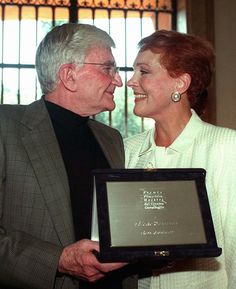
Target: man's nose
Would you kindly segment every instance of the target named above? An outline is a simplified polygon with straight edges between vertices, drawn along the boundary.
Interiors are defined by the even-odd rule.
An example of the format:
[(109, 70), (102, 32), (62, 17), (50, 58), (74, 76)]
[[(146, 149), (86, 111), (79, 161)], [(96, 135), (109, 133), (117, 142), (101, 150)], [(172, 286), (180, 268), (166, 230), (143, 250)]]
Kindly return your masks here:
[(118, 72), (117, 72), (114, 77), (113, 82), (116, 86), (121, 87), (123, 86), (123, 83), (121, 77)]

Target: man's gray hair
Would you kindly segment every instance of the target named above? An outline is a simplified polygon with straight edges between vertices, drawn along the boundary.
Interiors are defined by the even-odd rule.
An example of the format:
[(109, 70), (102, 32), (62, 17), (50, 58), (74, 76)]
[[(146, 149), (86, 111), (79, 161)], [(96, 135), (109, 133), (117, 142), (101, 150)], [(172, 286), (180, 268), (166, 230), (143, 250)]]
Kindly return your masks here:
[(84, 60), (88, 50), (93, 47), (103, 47), (108, 48), (115, 47), (115, 44), (112, 38), (104, 31), (92, 25), (86, 24), (79, 24), (69, 23), (54, 27), (45, 37), (38, 46), (36, 54), (36, 70), (43, 94), (51, 92), (55, 89), (58, 79), (58, 72), (61, 65), (68, 63), (82, 63)]

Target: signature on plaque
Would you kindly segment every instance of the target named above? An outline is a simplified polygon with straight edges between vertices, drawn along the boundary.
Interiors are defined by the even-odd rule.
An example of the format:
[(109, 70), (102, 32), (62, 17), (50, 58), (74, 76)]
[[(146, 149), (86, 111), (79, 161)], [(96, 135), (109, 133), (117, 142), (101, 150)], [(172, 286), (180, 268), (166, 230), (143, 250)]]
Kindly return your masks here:
[(167, 235), (174, 234), (176, 226), (178, 226), (178, 222), (176, 221), (143, 221), (139, 220), (134, 223), (135, 228), (136, 227), (141, 229), (140, 234), (144, 236), (147, 235)]

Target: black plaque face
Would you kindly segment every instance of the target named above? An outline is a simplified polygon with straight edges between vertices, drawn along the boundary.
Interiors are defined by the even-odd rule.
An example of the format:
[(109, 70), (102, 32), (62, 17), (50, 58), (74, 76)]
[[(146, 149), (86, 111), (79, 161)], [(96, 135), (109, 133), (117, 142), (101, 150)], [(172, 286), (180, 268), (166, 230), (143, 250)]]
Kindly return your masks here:
[(100, 244), (100, 251), (97, 256), (101, 262), (132, 261), (147, 259), (170, 259), (219, 256), (222, 250), (217, 245), (205, 183), (205, 170), (201, 169), (154, 169), (150, 170), (134, 169), (105, 169), (94, 171), (95, 183), (94, 213), (92, 223), (92, 234), (93, 240), (98, 240)]
[(107, 190), (111, 240), (111, 246), (144, 246), (167, 245), (190, 244), (197, 244), (206, 243), (206, 239), (195, 181), (184, 181), (126, 182), (107, 182)]

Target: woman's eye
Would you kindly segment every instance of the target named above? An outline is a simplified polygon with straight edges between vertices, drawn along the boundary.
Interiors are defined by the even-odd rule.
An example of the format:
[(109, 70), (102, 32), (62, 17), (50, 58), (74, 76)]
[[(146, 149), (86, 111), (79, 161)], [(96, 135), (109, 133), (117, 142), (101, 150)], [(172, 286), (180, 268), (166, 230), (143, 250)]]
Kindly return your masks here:
[(148, 74), (149, 72), (147, 70), (141, 69), (140, 70), (141, 75)]

